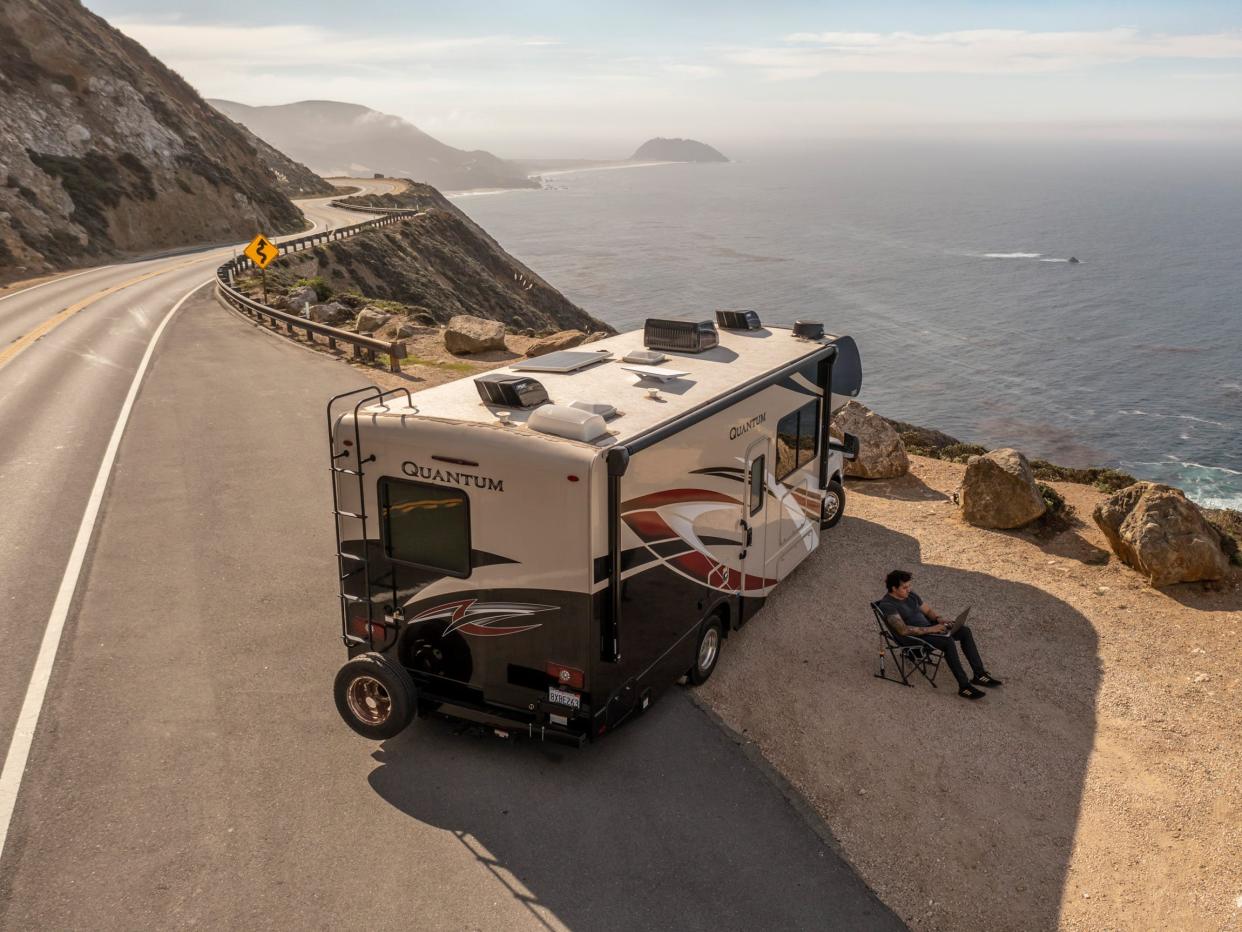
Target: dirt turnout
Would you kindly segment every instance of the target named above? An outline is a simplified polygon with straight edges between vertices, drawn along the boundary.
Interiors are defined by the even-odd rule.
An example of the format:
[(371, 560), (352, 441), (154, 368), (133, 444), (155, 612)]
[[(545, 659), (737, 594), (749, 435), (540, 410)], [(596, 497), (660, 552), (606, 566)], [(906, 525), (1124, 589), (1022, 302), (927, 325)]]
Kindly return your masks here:
[[(1241, 737), (1242, 573), (1214, 592), (1198, 584), (1157, 591), (1111, 556), (1089, 513), (1102, 494), (1082, 485), (1055, 484), (1079, 515), (1076, 526), (1055, 536), (977, 530), (962, 523), (948, 498), (964, 467), (915, 457), (912, 474), (897, 481), (850, 483), (848, 516), (745, 629), (729, 638), (719, 669), (701, 693), (729, 724), (752, 739), (818, 810), (865, 879), (911, 926), (920, 929), (1242, 929)], [(882, 594), (884, 573), (895, 566), (913, 571), (916, 591), (943, 612), (974, 606), (971, 619), (985, 662), (1006, 684), (974, 704), (958, 698), (947, 666), (934, 689), (921, 682), (913, 689), (874, 679), (879, 640), (867, 603)]]

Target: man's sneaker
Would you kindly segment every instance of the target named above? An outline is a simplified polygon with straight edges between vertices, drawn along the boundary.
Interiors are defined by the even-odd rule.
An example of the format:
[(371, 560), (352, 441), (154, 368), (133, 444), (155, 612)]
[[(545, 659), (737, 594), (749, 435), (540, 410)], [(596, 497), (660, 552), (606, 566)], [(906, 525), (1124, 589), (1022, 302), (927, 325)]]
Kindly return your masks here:
[(986, 672), (973, 678), (970, 683), (989, 688), (995, 688), (1003, 685), (1002, 681), (995, 678)]
[(980, 699), (986, 696), (985, 692), (968, 685), (959, 690), (958, 695), (964, 698), (971, 699)]

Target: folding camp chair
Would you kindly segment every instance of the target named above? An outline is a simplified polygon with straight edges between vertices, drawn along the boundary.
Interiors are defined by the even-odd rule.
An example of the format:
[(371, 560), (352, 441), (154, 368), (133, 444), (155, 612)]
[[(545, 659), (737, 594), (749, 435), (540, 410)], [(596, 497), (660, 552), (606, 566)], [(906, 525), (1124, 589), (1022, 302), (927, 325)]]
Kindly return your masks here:
[[(938, 688), (935, 682), (944, 654), (941, 650), (915, 636), (908, 636), (904, 640), (918, 643), (904, 643), (890, 630), (883, 611), (878, 603), (874, 602), (869, 604), (873, 612), (882, 638), (877, 677), (910, 686), (914, 685), (908, 677), (915, 672), (921, 674), (934, 688)], [(885, 674), (885, 654), (892, 657), (900, 679)]]

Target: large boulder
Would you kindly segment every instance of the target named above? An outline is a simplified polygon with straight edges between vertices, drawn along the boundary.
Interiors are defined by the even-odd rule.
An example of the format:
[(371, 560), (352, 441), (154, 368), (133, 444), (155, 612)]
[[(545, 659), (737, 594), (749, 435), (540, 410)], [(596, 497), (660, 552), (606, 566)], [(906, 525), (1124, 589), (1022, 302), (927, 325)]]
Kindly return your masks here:
[(502, 322), (466, 315), (457, 315), (450, 319), (444, 331), (444, 341), (447, 351), (456, 354), (468, 354), (505, 349), (505, 328)]
[(888, 421), (856, 401), (850, 400), (833, 416), (831, 435), (838, 439), (846, 432), (856, 435), (859, 440), (859, 453), (855, 460), (846, 460), (844, 470), (847, 477), (870, 479), (883, 479), (901, 477), (909, 471), (909, 459), (900, 436)]
[(1207, 520), (1198, 507), (1187, 499), (1182, 491), (1168, 486), (1149, 482), (1138, 482), (1115, 493), (1093, 509), (1093, 518), (1105, 535), (1112, 549), (1122, 561), (1146, 575), (1154, 587), (1176, 583), (1222, 579), (1228, 571), (1228, 559), (1222, 546), (1221, 535)]
[(306, 309), (320, 303), (318, 295), (314, 288), (309, 286), (303, 286), (292, 290), (285, 297), (284, 306), (292, 312), (305, 316)]
[(539, 339), (532, 343), (525, 352), (528, 357), (534, 357), (571, 348), (579, 345), (586, 340), (587, 334), (578, 330), (565, 330)]
[(968, 462), (959, 495), (963, 518), (972, 525), (988, 528), (1006, 529), (1020, 527), (1042, 516), (1047, 507), (1026, 457), (1018, 451), (1008, 448), (1001, 448), (979, 456), (972, 456)]
[(334, 326), (352, 320), (353, 314), (347, 307), (335, 302), (311, 305), (303, 313), (309, 320)]
[(372, 306), (367, 306), (360, 310), (356, 319), (356, 328), (359, 333), (372, 333), (380, 328), (391, 319), (392, 315), (384, 312)]

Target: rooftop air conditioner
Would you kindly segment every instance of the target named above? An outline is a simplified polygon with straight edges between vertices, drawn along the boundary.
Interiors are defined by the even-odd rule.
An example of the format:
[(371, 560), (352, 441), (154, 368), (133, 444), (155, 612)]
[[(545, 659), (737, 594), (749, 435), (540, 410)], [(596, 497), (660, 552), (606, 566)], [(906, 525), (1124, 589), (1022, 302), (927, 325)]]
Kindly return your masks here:
[(644, 332), (644, 346), (650, 349), (688, 353), (700, 353), (713, 348), (719, 344), (719, 337), (714, 323), (709, 320), (696, 321), (692, 320), (662, 319), (650, 318), (645, 321)]
[(749, 331), (761, 329), (761, 321), (757, 312), (753, 310), (716, 310), (716, 321), (718, 326), (724, 329)]
[(590, 442), (607, 433), (607, 429), (604, 419), (601, 415), (575, 407), (552, 404), (548, 404), (531, 413), (526, 423), (530, 429), (544, 433), (579, 441)]
[(515, 408), (530, 408), (546, 403), (549, 399), (544, 386), (536, 380), (527, 376), (505, 373), (488, 373), (474, 379), (478, 392), (484, 403)]

